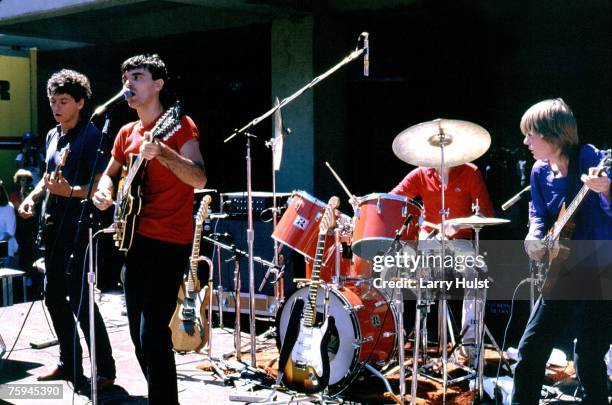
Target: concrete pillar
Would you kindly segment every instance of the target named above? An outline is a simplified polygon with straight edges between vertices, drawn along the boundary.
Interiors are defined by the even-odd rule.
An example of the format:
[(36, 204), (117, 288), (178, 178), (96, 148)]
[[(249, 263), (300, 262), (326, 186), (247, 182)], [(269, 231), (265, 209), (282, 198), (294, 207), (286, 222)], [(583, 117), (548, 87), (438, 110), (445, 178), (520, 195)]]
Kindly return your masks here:
[[(281, 100), (290, 95), (313, 79), (313, 21), (312, 17), (276, 19), (272, 24), (271, 37), (272, 103), (277, 95)], [(309, 90), (282, 110), (282, 114), (284, 126), (291, 128), (292, 132), (289, 136), (285, 138), (282, 163), (276, 179), (277, 191), (290, 191), (296, 189), (304, 190), (312, 194), (314, 189), (314, 123), (313, 92)]]

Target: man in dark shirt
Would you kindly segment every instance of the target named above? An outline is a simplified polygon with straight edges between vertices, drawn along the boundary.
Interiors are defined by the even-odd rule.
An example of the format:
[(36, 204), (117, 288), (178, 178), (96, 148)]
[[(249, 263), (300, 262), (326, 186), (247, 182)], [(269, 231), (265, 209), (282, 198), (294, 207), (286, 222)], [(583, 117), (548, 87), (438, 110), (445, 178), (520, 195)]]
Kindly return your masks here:
[[(87, 392), (88, 384), (83, 374), (82, 349), (77, 335), (75, 317), (76, 315), (89, 347), (90, 341), (88, 287), (84, 264), (86, 248), (85, 225), (80, 225), (81, 200), (87, 197), (87, 186), (92, 173), (96, 173), (96, 182), (109, 158), (106, 154), (96, 159), (101, 133), (93, 124), (81, 119), (81, 112), (91, 93), (89, 81), (86, 76), (71, 70), (61, 70), (50, 77), (47, 86), (47, 93), (54, 118), (59, 125), (49, 131), (46, 137), (46, 173), (36, 186), (19, 207), (19, 215), (25, 219), (34, 215), (35, 204), (43, 199), (48, 192), (46, 211), (48, 219), (43, 235), (45, 250), (45, 300), (58, 338), (60, 349), (60, 364), (47, 374), (38, 376), (38, 381), (69, 380), (79, 392)], [(97, 306), (94, 303), (98, 391), (111, 386), (116, 376), (115, 365), (107, 331)], [(60, 163), (60, 156), (65, 147), (69, 151), (63, 167), (56, 175), (52, 174)]]

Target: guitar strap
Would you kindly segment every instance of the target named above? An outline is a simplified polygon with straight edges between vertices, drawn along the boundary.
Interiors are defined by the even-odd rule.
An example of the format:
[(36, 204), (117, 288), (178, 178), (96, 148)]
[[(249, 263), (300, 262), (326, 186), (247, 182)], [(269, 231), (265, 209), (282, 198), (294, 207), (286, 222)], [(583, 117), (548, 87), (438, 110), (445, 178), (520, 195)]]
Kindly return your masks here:
[(568, 167), (567, 182), (565, 201), (566, 205), (569, 205), (573, 200), (582, 186), (582, 183), (580, 179), (582, 173), (586, 173), (588, 169), (581, 167), (580, 156), (580, 151), (583, 145), (576, 145), (572, 147), (570, 152), (569, 169)]

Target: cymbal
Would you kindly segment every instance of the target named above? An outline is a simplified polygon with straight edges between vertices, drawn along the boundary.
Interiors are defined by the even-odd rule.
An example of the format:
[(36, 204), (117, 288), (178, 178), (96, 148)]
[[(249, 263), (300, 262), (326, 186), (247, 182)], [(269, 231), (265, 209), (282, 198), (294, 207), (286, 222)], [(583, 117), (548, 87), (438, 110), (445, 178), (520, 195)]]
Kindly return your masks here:
[(447, 220), (448, 223), (454, 225), (462, 227), (480, 227), (494, 225), (498, 225), (508, 223), (512, 221), (506, 219), (490, 217), (486, 217), (479, 215), (473, 215), (469, 217), (454, 218)]
[(441, 144), (444, 143), (444, 159), (445, 167), (454, 167), (474, 160), (483, 155), (491, 145), (491, 137), (487, 130), (476, 124), (467, 121), (447, 119), (436, 119), (432, 121), (420, 123), (406, 129), (396, 136), (392, 145), (394, 154), (403, 161), (412, 165), (428, 167), (439, 167), (441, 163)]

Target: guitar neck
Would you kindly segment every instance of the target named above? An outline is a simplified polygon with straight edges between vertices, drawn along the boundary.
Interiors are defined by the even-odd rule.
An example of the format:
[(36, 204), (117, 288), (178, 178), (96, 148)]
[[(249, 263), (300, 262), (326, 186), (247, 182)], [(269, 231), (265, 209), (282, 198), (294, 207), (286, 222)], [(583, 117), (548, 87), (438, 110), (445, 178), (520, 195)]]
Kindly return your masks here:
[(549, 232), (546, 237), (546, 241), (553, 241), (558, 239), (565, 226), (571, 219), (584, 200), (584, 199), (588, 194), (590, 190), (586, 185), (583, 185), (571, 203), (567, 206), (565, 211), (561, 217), (557, 220)]
[(188, 293), (192, 293), (195, 292), (195, 282), (197, 275), (198, 264), (196, 260), (200, 254), (200, 242), (202, 231), (202, 224), (196, 221), (193, 243), (191, 258), (190, 263), (190, 270), (188, 276), (187, 284), (186, 288)]
[(326, 233), (321, 233), (318, 237), (316, 252), (314, 262), (308, 296), (308, 302), (304, 309), (305, 325), (308, 326), (314, 326), (316, 319), (316, 305), (320, 273), (321, 265), (325, 243)]

